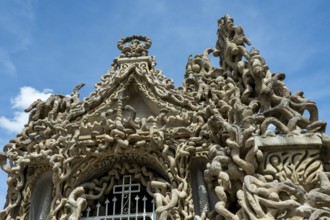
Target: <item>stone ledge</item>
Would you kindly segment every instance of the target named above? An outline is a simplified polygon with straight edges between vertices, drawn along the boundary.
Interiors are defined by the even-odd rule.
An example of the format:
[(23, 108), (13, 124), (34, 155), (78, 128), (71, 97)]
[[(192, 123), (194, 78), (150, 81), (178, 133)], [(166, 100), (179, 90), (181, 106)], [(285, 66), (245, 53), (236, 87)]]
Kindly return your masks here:
[(126, 63), (144, 62), (151, 63), (152, 61), (152, 57), (150, 56), (143, 56), (139, 57), (132, 57), (126, 58), (128, 57), (122, 58), (121, 57), (117, 59), (117, 63), (120, 65)]
[(256, 136), (254, 140), (255, 140), (255, 145), (259, 147), (257, 148), (263, 149), (261, 148), (276, 147), (288, 147), (290, 146), (299, 148), (299, 146), (306, 148), (319, 148), (322, 146), (322, 142), (321, 137), (317, 134), (303, 134), (301, 135), (285, 135), (280, 136), (280, 135), (274, 137), (270, 137)]

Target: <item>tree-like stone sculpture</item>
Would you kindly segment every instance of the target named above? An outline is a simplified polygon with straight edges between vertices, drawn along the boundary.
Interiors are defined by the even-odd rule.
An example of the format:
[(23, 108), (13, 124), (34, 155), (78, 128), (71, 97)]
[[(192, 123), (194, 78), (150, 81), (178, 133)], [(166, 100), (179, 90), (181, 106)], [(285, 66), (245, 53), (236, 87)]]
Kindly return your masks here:
[[(131, 36), (119, 40), (118, 47), (122, 52), (113, 62), (111, 68), (95, 86), (96, 90), (83, 100), (79, 99), (79, 90), (84, 84), (76, 86), (71, 96), (53, 95), (45, 101), (37, 100), (25, 111), (30, 112), (29, 121), (20, 134), (6, 145), (0, 156), (0, 164), (3, 170), (8, 173), (8, 189), (6, 205), (0, 215), (0, 219), (87, 219), (100, 219), (101, 202), (105, 202), (104, 218), (137, 217), (140, 197), (131, 198), (125, 193), (121, 199), (129, 198), (122, 206), (120, 215), (116, 215), (115, 202), (111, 214), (108, 207), (111, 199), (116, 202), (115, 194), (119, 183), (125, 185), (124, 177), (134, 181), (135, 185), (145, 189), (146, 194), (153, 199), (153, 214), (158, 219), (312, 219), (330, 219), (330, 179), (329, 153), (330, 141), (325, 132), (326, 123), (319, 120), (316, 104), (303, 96), (303, 92), (291, 93), (284, 83), (285, 75), (281, 73), (272, 73), (260, 53), (254, 48), (248, 49), (250, 42), (240, 26), (236, 26), (228, 15), (218, 20), (218, 40), (215, 48), (208, 48), (201, 54), (188, 59), (183, 86), (178, 88), (156, 68), (155, 58), (147, 54), (152, 41), (144, 36)], [(220, 57), (219, 67), (212, 66), (210, 56)], [(130, 199), (136, 199), (135, 207), (131, 206)], [(147, 196), (141, 200), (146, 206)]]

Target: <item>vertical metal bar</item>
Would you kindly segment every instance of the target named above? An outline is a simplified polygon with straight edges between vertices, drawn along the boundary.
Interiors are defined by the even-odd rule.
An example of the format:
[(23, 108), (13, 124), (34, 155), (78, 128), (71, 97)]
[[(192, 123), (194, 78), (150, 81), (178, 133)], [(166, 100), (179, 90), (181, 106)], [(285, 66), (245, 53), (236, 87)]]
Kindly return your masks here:
[(155, 201), (153, 198), (151, 202), (152, 204), (152, 215), (151, 219), (154, 220), (155, 210)]
[(153, 209), (152, 209), (154, 213), (155, 211), (155, 200), (153, 198), (152, 201), (151, 201)]
[(143, 200), (144, 204), (143, 211), (143, 220), (145, 220), (146, 212), (146, 201), (147, 199), (145, 195), (142, 200)]
[(129, 184), (128, 188), (129, 186), (128, 191), (129, 191), (128, 194), (128, 212), (126, 213), (130, 214), (131, 204), (131, 176), (129, 176)]
[(115, 212), (116, 208), (116, 204), (117, 198), (115, 197), (112, 199), (113, 203), (113, 215), (112, 219), (114, 220)]
[(87, 217), (89, 217), (91, 209), (89, 206), (86, 211), (87, 211)]
[(140, 199), (138, 195), (135, 197), (136, 203), (136, 210), (135, 219), (137, 220), (138, 218), (138, 208), (139, 210), (138, 203), (139, 199)]
[(99, 216), (99, 212), (101, 205), (99, 201), (96, 206), (97, 210), (97, 212), (96, 216)]
[(147, 213), (146, 212), (146, 201), (147, 199), (145, 195), (142, 200), (143, 200), (144, 204), (143, 210), (143, 214)]
[[(125, 182), (125, 177), (124, 175), (122, 186), (121, 202), (121, 209), (120, 207), (121, 212), (120, 215), (124, 214), (123, 213), (123, 212), (124, 206), (123, 208), (124, 204), (124, 195), (123, 191), (124, 191), (125, 184), (124, 180)], [(122, 219), (120, 216), (120, 220)]]
[(108, 206), (110, 201), (107, 199), (106, 198), (105, 205), (106, 205), (105, 209), (106, 207), (105, 212), (105, 216), (108, 216)]

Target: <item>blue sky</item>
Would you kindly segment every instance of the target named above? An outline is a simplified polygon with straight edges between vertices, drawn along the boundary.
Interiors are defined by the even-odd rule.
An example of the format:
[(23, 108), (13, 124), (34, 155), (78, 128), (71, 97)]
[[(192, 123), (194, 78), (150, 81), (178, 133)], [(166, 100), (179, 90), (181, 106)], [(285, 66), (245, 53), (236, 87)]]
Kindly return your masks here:
[[(245, 33), (255, 48), (259, 49), (272, 71), (286, 73), (286, 84), (293, 93), (299, 90), (306, 92), (304, 96), (318, 102), (319, 118), (330, 122), (330, 68), (328, 56), (330, 49), (329, 39), (330, 25), (330, 1), (306, 0), (303, 4), (297, 0), (258, 1), (192, 0), (187, 1), (151, 0), (125, 0), (119, 1), (93, 0), (0, 0), (0, 141), (0, 149), (21, 129), (26, 117), (22, 111), (30, 102), (39, 97), (44, 98), (51, 94), (70, 94), (74, 86), (80, 83), (87, 83), (81, 91), (82, 98), (86, 96), (93, 90), (93, 86), (109, 68), (113, 59), (120, 54), (115, 45), (120, 38), (131, 35), (146, 35), (154, 41), (149, 53), (157, 58), (157, 66), (167, 76), (175, 81), (177, 86), (181, 85), (188, 56), (202, 53), (205, 48), (214, 47), (216, 41), (217, 19), (228, 13), (234, 19), (236, 24), (243, 26)], [(0, 208), (4, 205), (7, 186), (5, 173), (0, 170)]]

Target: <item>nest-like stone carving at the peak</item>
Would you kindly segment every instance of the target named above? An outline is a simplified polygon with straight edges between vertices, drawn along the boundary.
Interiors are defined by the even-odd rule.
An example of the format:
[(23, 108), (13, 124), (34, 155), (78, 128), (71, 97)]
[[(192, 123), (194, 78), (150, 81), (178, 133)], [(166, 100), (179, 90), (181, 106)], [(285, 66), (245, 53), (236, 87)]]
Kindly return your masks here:
[(148, 56), (148, 50), (150, 47), (152, 43), (150, 39), (148, 37), (144, 36), (134, 36), (136, 35), (120, 39), (117, 44), (118, 49), (122, 51), (121, 57), (131, 57)]
[[(96, 209), (97, 200), (101, 202), (111, 191), (114, 183), (120, 181), (122, 175), (130, 175), (135, 182), (141, 182), (150, 196), (154, 198), (157, 219), (323, 219), (330, 218), (330, 188), (329, 139), (325, 132), (326, 123), (318, 119), (317, 104), (303, 96), (303, 92), (291, 93), (284, 83), (285, 75), (281, 73), (272, 73), (258, 50), (246, 47), (251, 44), (240, 26), (236, 26), (228, 15), (218, 20), (218, 40), (215, 48), (208, 48), (201, 54), (189, 57), (182, 87), (177, 87), (156, 68), (155, 58), (147, 54), (151, 43), (150, 39), (143, 36), (131, 36), (119, 40), (118, 47), (122, 54), (114, 60), (110, 69), (95, 86), (96, 90), (83, 100), (79, 99), (79, 90), (84, 84), (76, 86), (71, 96), (53, 95), (45, 101), (36, 100), (26, 111), (30, 112), (29, 121), (20, 134), (6, 145), (0, 156), (1, 167), (8, 173), (8, 190), (6, 206), (0, 214), (0, 219), (38, 219), (48, 214), (48, 219), (79, 219), (84, 210)], [(53, 190), (47, 201), (51, 201), (43, 212), (30, 214), (35, 206), (32, 192), (38, 185), (38, 179), (45, 173), (52, 176)], [(219, 57), (220, 66), (213, 66), (209, 56)]]

